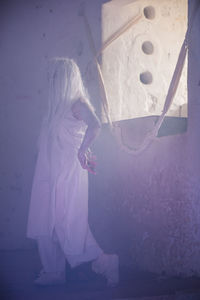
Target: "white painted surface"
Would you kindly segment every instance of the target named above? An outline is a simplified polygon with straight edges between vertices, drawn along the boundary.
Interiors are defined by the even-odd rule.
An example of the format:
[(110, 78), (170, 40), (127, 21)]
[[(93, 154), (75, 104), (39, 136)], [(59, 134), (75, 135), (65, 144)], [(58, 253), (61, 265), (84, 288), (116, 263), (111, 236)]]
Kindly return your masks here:
[[(112, 35), (125, 25), (132, 19), (141, 14), (142, 18), (106, 48), (103, 52), (102, 66), (104, 78), (111, 114), (111, 119), (114, 121), (152, 115), (160, 115), (162, 111), (170, 82), (185, 34), (187, 25), (187, 0), (163, 0), (159, 0), (121, 1), (113, 0), (103, 4), (102, 17), (102, 37), (104, 43)], [(179, 88), (169, 111), (167, 115), (183, 117), (187, 116), (187, 65), (186, 63), (180, 82)], [(152, 82), (149, 84), (142, 83), (140, 79), (142, 73), (150, 72), (152, 77)], [(147, 54), (142, 50), (142, 46), (145, 41), (151, 42), (153, 47), (153, 53)], [(155, 15), (152, 19), (145, 17), (144, 10), (153, 8)]]

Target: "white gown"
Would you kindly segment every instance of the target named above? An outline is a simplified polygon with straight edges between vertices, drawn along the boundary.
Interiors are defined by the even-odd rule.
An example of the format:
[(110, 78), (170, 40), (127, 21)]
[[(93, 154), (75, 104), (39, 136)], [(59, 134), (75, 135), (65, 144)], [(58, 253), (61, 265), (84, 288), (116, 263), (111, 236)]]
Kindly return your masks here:
[(38, 239), (44, 237), (48, 237), (53, 238), (53, 233), (55, 232), (62, 249), (72, 267), (76, 266), (82, 262), (91, 260), (97, 258), (102, 252), (92, 235), (88, 223), (88, 172), (82, 168), (77, 157), (77, 153), (83, 139), (86, 128), (85, 123), (74, 118), (70, 110), (62, 120), (53, 125), (51, 130), (47, 127), (43, 128), (39, 144), (39, 151), (34, 178), (33, 182), (28, 220), (27, 235), (29, 238)]

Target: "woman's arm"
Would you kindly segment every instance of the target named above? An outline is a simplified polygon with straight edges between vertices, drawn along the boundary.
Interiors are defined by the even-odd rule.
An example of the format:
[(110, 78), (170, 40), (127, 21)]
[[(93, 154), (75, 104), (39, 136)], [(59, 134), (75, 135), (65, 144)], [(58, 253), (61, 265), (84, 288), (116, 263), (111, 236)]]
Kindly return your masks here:
[(78, 158), (80, 162), (82, 167), (93, 173), (94, 173), (94, 169), (93, 171), (94, 166), (90, 160), (90, 159), (87, 154), (89, 146), (90, 146), (99, 133), (100, 131), (101, 125), (99, 120), (96, 115), (90, 107), (84, 100), (85, 99), (78, 99), (72, 106), (72, 112), (74, 117), (79, 120), (83, 120), (86, 123), (87, 127), (82, 143), (78, 152)]

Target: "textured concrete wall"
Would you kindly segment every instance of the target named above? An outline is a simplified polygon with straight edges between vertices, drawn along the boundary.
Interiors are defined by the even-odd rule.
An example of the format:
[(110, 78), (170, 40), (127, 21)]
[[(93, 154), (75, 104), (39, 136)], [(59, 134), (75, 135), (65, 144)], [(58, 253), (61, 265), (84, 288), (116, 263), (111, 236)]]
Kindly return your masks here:
[[(90, 176), (90, 223), (97, 240), (105, 251), (120, 253), (121, 263), (153, 271), (187, 275), (200, 273), (199, 252), (200, 247), (199, 184), (200, 172), (199, 155), (200, 149), (199, 126), (199, 87), (200, 69), (198, 56), (200, 47), (199, 30), (200, 10), (195, 20), (190, 41), (189, 66), (189, 119), (188, 132), (182, 135), (165, 136), (157, 140), (138, 156), (132, 156), (120, 150), (119, 145), (109, 131), (106, 124), (94, 146), (98, 159), (98, 172), (96, 176)], [(1, 167), (0, 174), (1, 178), (0, 185), (1, 201), (0, 208), (0, 249), (22, 249), (33, 246), (25, 238), (26, 225), (31, 186), (36, 156), (36, 143), (43, 113), (46, 108), (47, 93), (46, 86), (46, 62), (49, 57), (57, 55), (66, 55), (75, 58), (79, 64), (90, 93), (96, 103), (98, 92), (96, 74), (91, 61), (91, 54), (80, 14), (81, 1), (5, 1), (0, 10), (1, 34), (0, 115), (1, 144), (0, 149)], [(131, 146), (152, 123), (152, 118), (125, 121), (121, 122), (124, 138)], [(101, 34), (101, 1), (86, 1), (87, 12), (97, 47), (100, 48)], [(189, 8), (196, 2), (190, 0)]]
[[(95, 178), (91, 176), (91, 181), (96, 189), (91, 188), (90, 203), (91, 207), (90, 214), (91, 222), (97, 238), (107, 251), (115, 251), (120, 254), (121, 260), (124, 264), (135, 266), (155, 272), (165, 272), (173, 274), (200, 272), (199, 257), (200, 238), (199, 215), (199, 194), (198, 179), (192, 172), (191, 168), (183, 164), (187, 159), (187, 138), (185, 134), (179, 136), (163, 137), (156, 141), (141, 154), (136, 156), (128, 154), (119, 149), (118, 144), (107, 128), (104, 128), (96, 146), (99, 165), (98, 173)], [(126, 140), (131, 142), (134, 137), (130, 132)]]
[[(113, 0), (103, 4), (102, 15), (102, 39), (104, 43), (117, 32), (118, 32), (132, 20), (141, 15), (141, 18), (107, 47), (102, 54), (102, 68), (111, 111), (111, 117), (113, 121), (153, 115), (160, 115), (163, 108), (168, 89), (186, 31), (187, 23), (187, 0), (149, 0), (123, 1)], [(183, 117), (187, 116), (187, 65), (186, 63), (183, 72), (177, 92), (168, 113), (169, 116), (179, 116)]]

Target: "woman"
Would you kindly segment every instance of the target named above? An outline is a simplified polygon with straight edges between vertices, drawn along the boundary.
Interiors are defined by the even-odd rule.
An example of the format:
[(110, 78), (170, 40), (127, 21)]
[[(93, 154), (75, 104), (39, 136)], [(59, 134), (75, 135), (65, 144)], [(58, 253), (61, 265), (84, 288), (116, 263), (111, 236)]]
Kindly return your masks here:
[(100, 123), (95, 113), (93, 108), (87, 99), (79, 69), (73, 60), (65, 58), (55, 58), (50, 62), (49, 77), (49, 105), (47, 113), (43, 123), (39, 140), (39, 151), (33, 184), (31, 198), (28, 222), (27, 237), (36, 239), (43, 269), (34, 283), (41, 285), (61, 284), (65, 282), (65, 259), (67, 259), (71, 267), (75, 267), (84, 262), (92, 261), (92, 268), (95, 272), (103, 274), (106, 277), (108, 285), (115, 286), (118, 281), (118, 257), (115, 255), (105, 255), (96, 242), (90, 230), (88, 223), (88, 171), (94, 173), (94, 163), (90, 154), (89, 147), (99, 132), (100, 128)]

